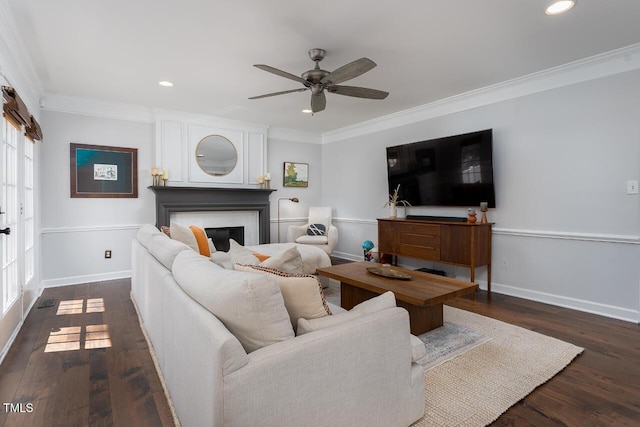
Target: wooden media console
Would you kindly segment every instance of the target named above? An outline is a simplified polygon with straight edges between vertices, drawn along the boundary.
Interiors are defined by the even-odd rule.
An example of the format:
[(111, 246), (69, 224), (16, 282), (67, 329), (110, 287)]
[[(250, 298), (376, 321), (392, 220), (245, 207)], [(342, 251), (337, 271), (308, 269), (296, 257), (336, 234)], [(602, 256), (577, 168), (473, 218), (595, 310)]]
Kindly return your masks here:
[(475, 282), (475, 268), (487, 265), (487, 288), (490, 295), (491, 289), (491, 253), (492, 223), (472, 223), (441, 220), (435, 221), (419, 219), (378, 219), (378, 231), (379, 249), (381, 253), (420, 259), (470, 268), (470, 281)]

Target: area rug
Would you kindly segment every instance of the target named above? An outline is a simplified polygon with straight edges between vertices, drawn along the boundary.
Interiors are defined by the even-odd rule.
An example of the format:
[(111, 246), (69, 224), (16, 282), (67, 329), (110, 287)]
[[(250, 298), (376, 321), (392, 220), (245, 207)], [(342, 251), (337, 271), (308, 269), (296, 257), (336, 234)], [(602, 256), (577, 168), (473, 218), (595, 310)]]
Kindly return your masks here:
[(416, 427), (451, 426), (484, 426), (494, 421), (509, 408), (562, 370), (584, 349), (563, 341), (496, 320), (444, 305), (444, 321), (474, 331), (491, 339), (425, 372), (425, 416), (412, 425)]

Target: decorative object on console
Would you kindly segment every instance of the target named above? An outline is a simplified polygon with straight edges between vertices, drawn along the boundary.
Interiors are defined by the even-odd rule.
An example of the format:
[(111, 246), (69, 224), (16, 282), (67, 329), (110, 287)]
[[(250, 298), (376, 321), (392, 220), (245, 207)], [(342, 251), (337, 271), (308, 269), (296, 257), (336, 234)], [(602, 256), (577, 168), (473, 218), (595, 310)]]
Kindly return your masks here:
[(250, 99), (257, 99), (302, 91), (311, 90), (311, 112), (315, 113), (324, 110), (326, 106), (326, 100), (325, 89), (331, 93), (347, 96), (370, 99), (384, 99), (388, 96), (388, 92), (367, 88), (348, 86), (342, 86), (338, 84), (363, 74), (376, 66), (375, 62), (367, 58), (362, 58), (351, 62), (331, 72), (320, 69), (319, 63), (324, 57), (327, 51), (316, 48), (309, 51), (309, 56), (316, 64), (314, 69), (302, 73), (302, 77), (262, 64), (253, 65), (257, 68), (301, 83), (305, 87), (297, 89), (276, 92), (249, 98)]
[(477, 215), (475, 209), (469, 208), (468, 211), (467, 218), (467, 222), (472, 223), (476, 223), (477, 221)]
[(481, 223), (484, 224), (488, 223), (487, 214), (488, 206), (488, 202), (481, 202), (480, 205), (481, 213), (482, 211)]
[(305, 163), (284, 162), (283, 183), (283, 187), (308, 187), (308, 173), (309, 165)]
[(397, 205), (400, 204), (404, 206), (411, 206), (409, 202), (405, 200), (399, 200), (399, 194), (398, 194), (400, 187), (400, 183), (398, 185), (392, 194), (389, 195), (389, 199), (383, 207), (390, 207), (389, 218), (393, 219), (397, 218)]
[(373, 241), (367, 240), (365, 241), (364, 241), (362, 245), (364, 258), (365, 261), (371, 261), (373, 256), (372, 251), (374, 247)]
[(137, 149), (70, 143), (70, 192), (72, 198), (138, 198), (137, 161)]
[(294, 203), (299, 203), (299, 199), (296, 197), (293, 197), (289, 198), (279, 198), (278, 201), (278, 207), (277, 211), (278, 215), (277, 225), (278, 243), (280, 243), (280, 201), (283, 200), (288, 200)]
[(270, 171), (269, 173), (268, 171), (264, 177), (264, 180), (265, 188), (269, 189), (270, 187), (271, 175)]

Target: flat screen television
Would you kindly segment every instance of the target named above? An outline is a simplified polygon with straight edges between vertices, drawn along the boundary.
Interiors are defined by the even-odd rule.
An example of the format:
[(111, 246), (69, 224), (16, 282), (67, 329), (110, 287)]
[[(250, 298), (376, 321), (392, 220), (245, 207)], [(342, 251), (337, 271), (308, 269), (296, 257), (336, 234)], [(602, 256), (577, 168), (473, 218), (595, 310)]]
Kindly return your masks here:
[(400, 185), (399, 200), (406, 200), (413, 206), (456, 206), (475, 207), (486, 201), (491, 209), (496, 207), (493, 177), (492, 144), (492, 129), (488, 129), (469, 133), (422, 141), (389, 147), (386, 148), (389, 192), (391, 193)]

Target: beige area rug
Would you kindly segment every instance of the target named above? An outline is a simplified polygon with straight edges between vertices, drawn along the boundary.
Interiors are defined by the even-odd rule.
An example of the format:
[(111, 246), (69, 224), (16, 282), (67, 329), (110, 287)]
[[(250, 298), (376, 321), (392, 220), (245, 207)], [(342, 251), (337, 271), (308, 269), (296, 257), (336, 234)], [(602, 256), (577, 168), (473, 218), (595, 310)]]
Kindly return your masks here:
[(537, 387), (550, 379), (570, 363), (584, 349), (563, 341), (496, 320), (444, 305), (444, 320), (481, 333), (492, 339), (430, 370), (425, 373), (425, 416), (412, 425), (416, 427), (429, 426), (484, 426), (494, 421), (510, 407), (525, 397)]

